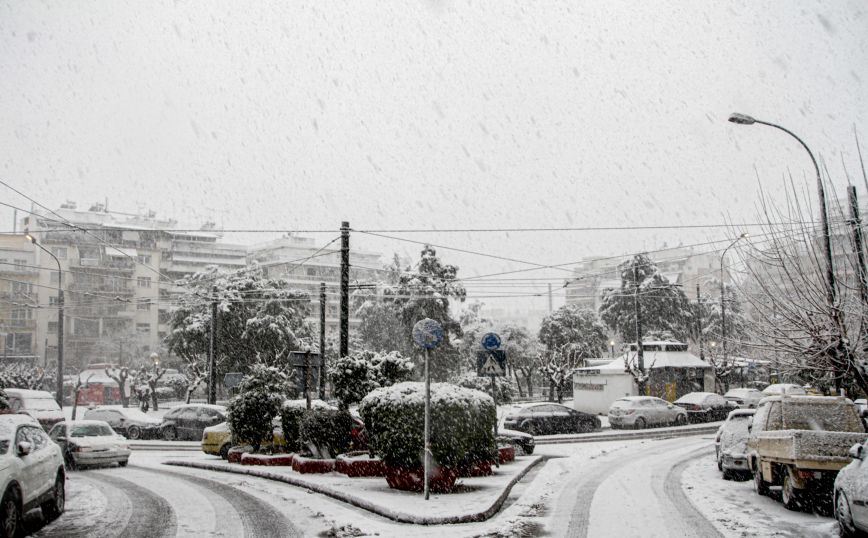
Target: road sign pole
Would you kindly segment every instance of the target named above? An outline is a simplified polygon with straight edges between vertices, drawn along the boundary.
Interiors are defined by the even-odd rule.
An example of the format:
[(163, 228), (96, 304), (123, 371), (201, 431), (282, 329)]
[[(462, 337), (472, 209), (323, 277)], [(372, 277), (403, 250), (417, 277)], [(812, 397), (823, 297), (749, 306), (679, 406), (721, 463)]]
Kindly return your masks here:
[[(496, 386), (496, 376), (491, 376), (491, 387), (492, 399), (494, 400), (495, 414), (497, 409)], [(497, 418), (495, 421), (494, 429), (495, 437), (498, 435), (498, 429)]]
[(429, 364), (429, 350), (425, 347), (425, 360), (424, 364), (425, 382), (425, 396), (424, 419), (424, 499), (429, 500), (429, 487), (430, 477), (429, 479), (431, 454), (430, 447), (430, 387)]

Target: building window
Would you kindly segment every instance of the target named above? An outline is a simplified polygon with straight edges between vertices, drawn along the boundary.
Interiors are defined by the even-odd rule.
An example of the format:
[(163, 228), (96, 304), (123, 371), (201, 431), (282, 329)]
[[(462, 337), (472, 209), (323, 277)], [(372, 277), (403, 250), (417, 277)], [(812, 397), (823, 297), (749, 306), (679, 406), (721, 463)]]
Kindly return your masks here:
[(58, 327), (58, 322), (56, 321), (49, 321), (48, 324), (48, 333), (55, 334), (57, 333)]
[(151, 286), (151, 278), (149, 277), (138, 277), (137, 280), (138, 287), (143, 288), (150, 288)]
[(150, 265), (151, 261), (151, 255), (137, 255), (137, 260), (139, 264)]
[(137, 310), (149, 311), (151, 305), (149, 300), (147, 299), (143, 299), (145, 300), (140, 300), (137, 304)]
[(12, 282), (12, 290), (14, 294), (28, 294), (32, 293), (32, 284), (25, 282), (19, 282), (15, 281), (17, 282)]
[(52, 271), (50, 274), (50, 283), (53, 284), (59, 284), (60, 280), (60, 273), (56, 271)]
[(164, 341), (167, 336), (167, 332), (165, 331), (159, 331), (158, 334), (158, 338), (162, 341), (163, 339)]
[(8, 333), (5, 340), (5, 354), (22, 355), (28, 355), (32, 353), (32, 334), (28, 333)]
[(59, 304), (59, 297), (57, 296), (49, 296), (49, 305), (51, 306), (55, 306)]
[(142, 334), (149, 334), (151, 329), (150, 324), (148, 323), (137, 323), (136, 325), (136, 329), (137, 333)]
[(51, 251), (58, 259), (66, 259), (67, 257), (67, 248), (65, 247), (53, 247), (52, 246)]

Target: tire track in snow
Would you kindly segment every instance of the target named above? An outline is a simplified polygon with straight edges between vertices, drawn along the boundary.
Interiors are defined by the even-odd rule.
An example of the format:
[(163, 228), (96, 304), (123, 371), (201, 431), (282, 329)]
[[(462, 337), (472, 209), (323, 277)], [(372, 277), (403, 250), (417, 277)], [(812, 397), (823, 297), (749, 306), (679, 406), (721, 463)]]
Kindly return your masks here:
[(248, 493), (226, 484), (205, 478), (195, 477), (188, 474), (142, 467), (137, 467), (141, 470), (170, 477), (174, 480), (182, 480), (206, 490), (221, 497), (231, 505), (240, 518), (243, 528), (245, 537), (268, 538), (275, 538), (295, 536), (304, 536), (299, 530), (277, 510), (269, 504)]
[[(576, 495), (576, 499), (570, 514), (569, 522), (565, 534), (569, 538), (587, 538), (589, 529), (591, 505), (597, 490), (604, 481), (614, 472), (624, 466), (637, 461), (631, 454), (616, 453), (611, 455), (611, 460), (596, 467), (593, 471), (582, 476), (574, 484), (567, 484), (564, 489), (564, 495)], [(671, 450), (671, 445), (683, 442), (679, 440), (674, 442), (665, 442), (661, 445), (641, 453), (640, 459), (650, 458)]]
[[(720, 531), (697, 509), (686, 495), (682, 486), (682, 476), (686, 467), (695, 460), (711, 453), (713, 449), (709, 446), (697, 449), (670, 469), (662, 481), (663, 493), (676, 512), (680, 513), (680, 519), (679, 523), (684, 536), (694, 536), (722, 538)], [(661, 481), (655, 479), (655, 484), (659, 485)]]

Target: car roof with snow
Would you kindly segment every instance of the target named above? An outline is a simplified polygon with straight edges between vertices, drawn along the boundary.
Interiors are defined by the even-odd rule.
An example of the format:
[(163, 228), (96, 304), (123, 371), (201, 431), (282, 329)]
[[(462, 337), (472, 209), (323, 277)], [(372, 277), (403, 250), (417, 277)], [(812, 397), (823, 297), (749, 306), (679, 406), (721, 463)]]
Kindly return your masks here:
[(194, 403), (188, 404), (182, 404), (168, 409), (168, 411), (173, 411), (178, 409), (189, 408), (203, 408), (214, 409), (222, 412), (226, 412), (226, 407), (224, 406), (214, 404)]
[(733, 388), (726, 392), (724, 396), (731, 395), (741, 395), (753, 393), (757, 393), (762, 392), (755, 388), (751, 388), (741, 387), (739, 388)]
[(15, 396), (26, 399), (34, 399), (49, 398), (54, 399), (52, 393), (46, 391), (26, 389), (12, 388), (3, 389), (8, 396)]
[(715, 393), (707, 392), (692, 392), (682, 396), (676, 400), (675, 399), (675, 403), (683, 402), (686, 403), (699, 403), (703, 402), (710, 397), (719, 398), (723, 398)]
[(747, 417), (755, 415), (756, 409), (735, 409), (728, 414), (728, 419), (745, 416)]
[(34, 418), (29, 415), (23, 414), (2, 414), (0, 417), (0, 439), (11, 439), (15, 432), (16, 427), (21, 424), (32, 424), (36, 425), (40, 424)]

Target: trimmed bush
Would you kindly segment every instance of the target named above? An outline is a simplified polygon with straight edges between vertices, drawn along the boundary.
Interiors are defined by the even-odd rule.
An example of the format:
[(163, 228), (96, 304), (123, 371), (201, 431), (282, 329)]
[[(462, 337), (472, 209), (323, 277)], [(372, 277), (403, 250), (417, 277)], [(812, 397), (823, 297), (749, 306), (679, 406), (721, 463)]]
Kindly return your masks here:
[(228, 413), (227, 419), (235, 442), (241, 440), (252, 445), (255, 453), (263, 443), (271, 443), (273, 439), (272, 418), (278, 415), (286, 395), (291, 389), (288, 376), (283, 372), (275, 368), (257, 364), (252, 367), (249, 375), (244, 377), (239, 386), (239, 393), (231, 399), (227, 407)]
[(303, 414), (299, 427), (299, 439), (302, 445), (310, 449), (314, 456), (330, 459), (351, 449), (352, 440), (351, 431), (354, 424), (350, 412), (326, 409), (310, 409)]
[(398, 351), (376, 353), (371, 351), (360, 351), (344, 357), (337, 359), (329, 370), (329, 375), (334, 387), (334, 393), (343, 408), (347, 409), (351, 405), (358, 402), (367, 394), (375, 388), (389, 386), (401, 381), (410, 379), (413, 372), (413, 365), (411, 360), (403, 357)]
[[(300, 426), (303, 415), (307, 411), (305, 399), (297, 399), (283, 401), (280, 412), (281, 420), (281, 424), (287, 452), (300, 452), (303, 447), (300, 441)], [(335, 408), (321, 400), (312, 400), (311, 405), (313, 409), (333, 409)]]
[[(467, 458), (490, 460), (497, 456), (493, 430), (497, 418), (493, 401), (487, 394), (447, 383), (431, 383), (431, 447), (434, 465), (455, 467)], [(406, 382), (374, 390), (363, 399), (358, 409), (365, 422), (372, 449), (389, 466), (412, 468), (423, 465), (424, 431), (424, 383)]]

